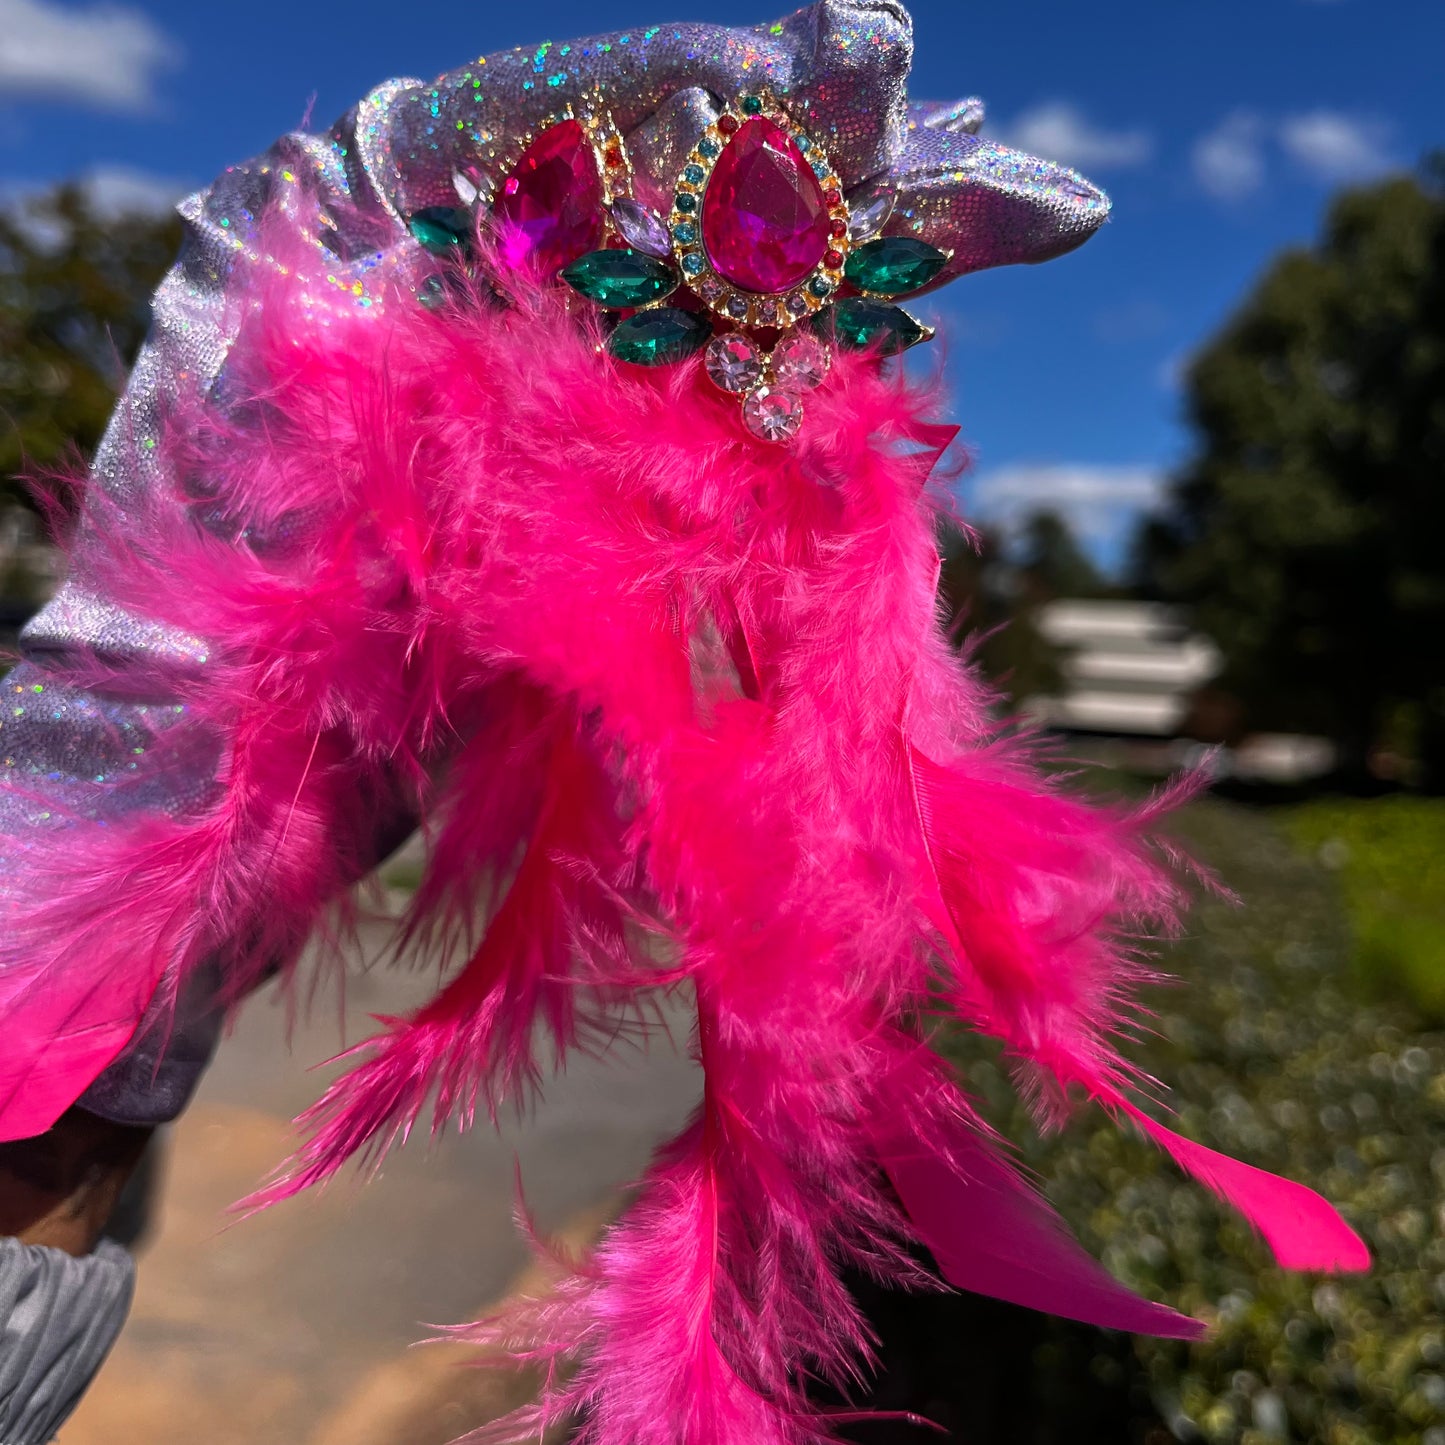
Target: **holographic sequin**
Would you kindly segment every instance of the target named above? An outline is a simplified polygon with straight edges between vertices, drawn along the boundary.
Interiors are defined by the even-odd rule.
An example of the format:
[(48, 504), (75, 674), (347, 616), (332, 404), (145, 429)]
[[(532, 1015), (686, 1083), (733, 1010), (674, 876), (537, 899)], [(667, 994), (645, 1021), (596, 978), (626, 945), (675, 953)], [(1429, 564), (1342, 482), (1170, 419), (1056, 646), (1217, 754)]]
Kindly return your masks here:
[[(214, 792), (213, 778), (220, 753), (220, 738), (191, 724), (184, 706), (172, 703), (145, 703), (105, 698), (51, 680), (41, 660), (20, 662), (0, 684), (0, 837), (31, 826), (74, 827), (96, 820), (113, 821), (136, 809), (175, 817), (200, 807)], [(0, 896), (19, 881), (0, 871)]]

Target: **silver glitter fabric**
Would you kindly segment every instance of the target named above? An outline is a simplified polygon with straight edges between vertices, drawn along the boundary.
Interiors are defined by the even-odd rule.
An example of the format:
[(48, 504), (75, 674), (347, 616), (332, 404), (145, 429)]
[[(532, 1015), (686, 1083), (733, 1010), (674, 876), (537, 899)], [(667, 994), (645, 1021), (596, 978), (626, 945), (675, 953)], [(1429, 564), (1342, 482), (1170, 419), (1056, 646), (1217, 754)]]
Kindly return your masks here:
[[(205, 477), (181, 476), (165, 423), (178, 397), (228, 409), (227, 363), (239, 332), (239, 297), (257, 268), (294, 269), (305, 308), (319, 328), (340, 311), (380, 318), (393, 297), (424, 288), (435, 269), (404, 223), (419, 208), (487, 201), (535, 127), (570, 106), (602, 106), (625, 135), (639, 199), (662, 207), (687, 154), (724, 103), (764, 87), (823, 146), (851, 196), (893, 195), (884, 233), (914, 235), (952, 254), (936, 284), (981, 267), (1046, 259), (1077, 246), (1106, 219), (1108, 200), (1075, 173), (980, 139), (981, 102), (909, 106), (906, 90), (913, 45), (911, 20), (895, 0), (821, 0), (777, 22), (735, 28), (693, 23), (649, 26), (575, 41), (547, 42), (477, 58), (430, 83), (400, 78), (381, 85), (323, 134), (288, 134), (261, 157), (231, 168), (180, 206), (187, 233), (181, 256), (154, 298), (154, 326), (95, 460), (93, 476), (106, 502), (83, 519), (70, 578), (22, 636), (25, 659), (0, 686), (0, 919), (26, 907), (28, 848), (57, 828), (109, 827), (147, 814), (181, 815), (205, 808), (226, 757), (226, 740), (202, 730), (184, 710), (182, 680), (212, 659), (208, 641), (136, 615), (97, 591), (85, 559), (98, 527), (145, 528), (167, 509), (188, 509), (192, 521), (255, 552), (286, 545), (288, 537), (229, 536), (224, 515), (205, 511)], [(173, 1050), (187, 1064), (147, 1099), (157, 1069), (122, 1059), (86, 1096), (97, 1111), (132, 1121), (169, 1117), (181, 1107), (209, 1049), (213, 1020), (179, 1028)], [(103, 657), (116, 684), (111, 692), (84, 692), (59, 680), (77, 653)], [(278, 260), (266, 247), (282, 228), (302, 244), (305, 266)], [(150, 679), (144, 696), (125, 684), (127, 664), (141, 660)], [(397, 840), (395, 817), (370, 854)], [(306, 527), (299, 511), (287, 526)]]

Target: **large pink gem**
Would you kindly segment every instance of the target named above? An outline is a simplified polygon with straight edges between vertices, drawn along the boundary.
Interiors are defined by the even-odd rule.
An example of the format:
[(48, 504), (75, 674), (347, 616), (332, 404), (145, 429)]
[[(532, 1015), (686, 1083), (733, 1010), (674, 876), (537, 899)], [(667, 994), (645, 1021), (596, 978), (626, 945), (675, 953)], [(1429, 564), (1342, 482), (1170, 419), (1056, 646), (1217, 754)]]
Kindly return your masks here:
[(544, 130), (527, 149), (502, 187), (493, 209), (500, 258), (505, 265), (551, 279), (558, 270), (600, 245), (602, 189), (594, 154), (579, 121), (566, 119)]
[(708, 183), (702, 213), (703, 241), (715, 271), (748, 292), (773, 293), (788, 290), (815, 269), (828, 247), (830, 218), (820, 185), (795, 143), (775, 122), (759, 116), (745, 122), (719, 156)]

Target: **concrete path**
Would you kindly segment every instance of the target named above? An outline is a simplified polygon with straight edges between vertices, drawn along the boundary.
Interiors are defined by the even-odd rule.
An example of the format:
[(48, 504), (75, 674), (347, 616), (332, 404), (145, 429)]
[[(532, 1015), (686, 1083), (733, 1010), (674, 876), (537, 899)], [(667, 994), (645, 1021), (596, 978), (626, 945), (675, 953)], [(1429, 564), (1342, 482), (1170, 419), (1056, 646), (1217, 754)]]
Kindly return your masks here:
[[(307, 1070), (337, 1052), (344, 1038), (337, 1015), (320, 1003), (286, 1048), (286, 1012), (269, 992), (248, 1004), (191, 1108), (171, 1133), (155, 1228), (141, 1248), (139, 1292), (129, 1325), (91, 1392), (58, 1438), (61, 1445), (440, 1445), (525, 1398), (526, 1383), (493, 1372), (457, 1369), (466, 1352), (451, 1346), (408, 1347), (427, 1333), (422, 1323), (475, 1319), (526, 1276), (530, 1259), (511, 1222), (514, 1153), (520, 1160), (527, 1198), (542, 1228), (580, 1241), (594, 1234), (657, 1143), (681, 1126), (700, 1095), (699, 1076), (685, 1053), (689, 1021), (680, 1006), (668, 1018), (677, 1045), (658, 1037), (644, 1054), (625, 1046), (606, 1061), (575, 1059), (529, 1124), (412, 1145), (391, 1157), (380, 1177), (363, 1186), (349, 1177), (319, 1195), (290, 1202), (249, 1221), (230, 1224), (224, 1212), (287, 1155), (292, 1116), (317, 1096), (329, 1074)], [(344, 1042), (372, 1032), (367, 1014), (402, 1012), (433, 992), (435, 977), (394, 970), (370, 970), (347, 982)], [(387, 930), (373, 926), (365, 941), (373, 957), (383, 949)]]

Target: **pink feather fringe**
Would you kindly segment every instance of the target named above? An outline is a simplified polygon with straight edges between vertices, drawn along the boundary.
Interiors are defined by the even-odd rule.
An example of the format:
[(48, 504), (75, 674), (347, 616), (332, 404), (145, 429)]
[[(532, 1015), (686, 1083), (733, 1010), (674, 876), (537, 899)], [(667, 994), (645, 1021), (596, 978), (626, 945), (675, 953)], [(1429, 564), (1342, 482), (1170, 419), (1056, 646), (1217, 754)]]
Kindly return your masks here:
[(1178, 1139), (1128, 1097), (1141, 1083), (1113, 1043), (1149, 973), (1135, 939), (1174, 925), (1183, 890), (1145, 836), (1150, 820), (1071, 799), (992, 723), (990, 696), (948, 648), (936, 618), (936, 505), (927, 478), (952, 433), (923, 419), (931, 403), (865, 358), (840, 358), (791, 449), (753, 442), (693, 362), (653, 373), (618, 368), (555, 294), (522, 293), (507, 311), (474, 300), (435, 315), (398, 293), (368, 318), (296, 305), (296, 278), (271, 275), (251, 301), (231, 380), (253, 404), (179, 413), (167, 430), (175, 475), (203, 471), (209, 499), (252, 536), (304, 517), (306, 539), (279, 553), (224, 541), (192, 523), (181, 495), (122, 519), (97, 497), (86, 565), (121, 603), (216, 641), (185, 697), (197, 723), (228, 741), (216, 798), (195, 816), (66, 835), (36, 860), (34, 918), (0, 946), (3, 1123), (10, 1137), (44, 1127), (122, 1046), (156, 988), (224, 945), (239, 991), (297, 945), (363, 861), (355, 846), (384, 797), (414, 797), (435, 840), (408, 933), (464, 960), (434, 1001), (364, 1044), (305, 1122), (311, 1137), (256, 1203), (283, 1197), (405, 1137), (433, 1095), (432, 1127), (524, 1095), (539, 1075), (533, 1026), (544, 1021), (560, 1057), (650, 988), (693, 987), (706, 1092), (695, 1123), (663, 1150), (627, 1214), (553, 1296), (468, 1333), (549, 1368), (542, 1400), (490, 1433), (511, 1439), (573, 1414), (585, 1445), (791, 1445), (829, 1432), (801, 1393), (809, 1374), (854, 1388), (868, 1362), (869, 1332), (836, 1275), (840, 1264), (928, 1288), (909, 1250), (921, 1241), (954, 1284), (1111, 1327), (1188, 1337), (1196, 1323), (1133, 1296), (1086, 1256), (1012, 1167), (907, 1021), (939, 1007), (1004, 1040), (1049, 1113), (1076, 1086), (1138, 1125), (1257, 1225), (1287, 1267), (1363, 1268), (1364, 1247), (1317, 1195)]

